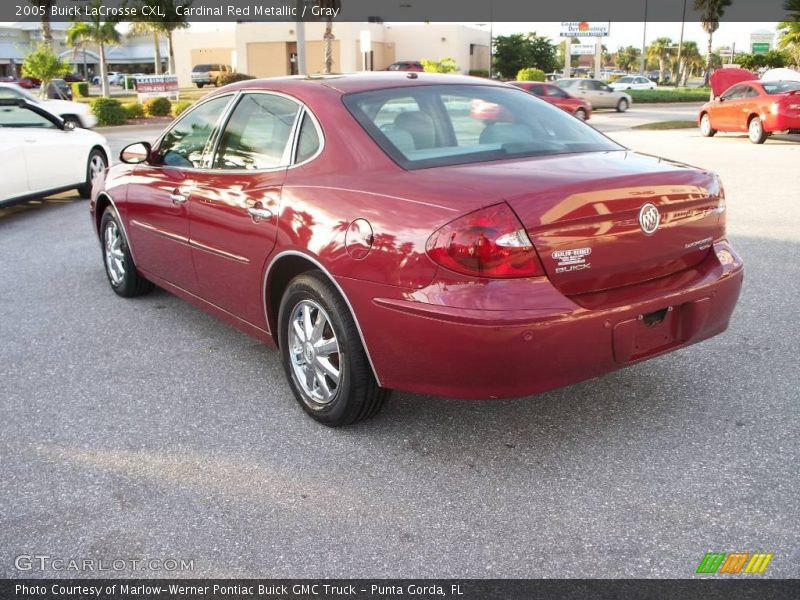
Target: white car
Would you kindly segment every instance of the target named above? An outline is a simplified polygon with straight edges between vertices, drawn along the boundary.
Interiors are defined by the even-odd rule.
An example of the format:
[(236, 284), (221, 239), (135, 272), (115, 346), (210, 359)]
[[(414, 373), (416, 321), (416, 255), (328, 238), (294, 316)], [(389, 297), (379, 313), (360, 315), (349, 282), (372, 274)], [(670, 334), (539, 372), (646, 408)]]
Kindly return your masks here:
[(17, 85), (9, 83), (0, 83), (0, 99), (24, 99), (31, 103), (39, 104), (49, 111), (61, 117), (64, 121), (71, 122), (77, 127), (92, 128), (97, 124), (97, 119), (88, 104), (64, 100), (48, 99), (42, 99), (38, 98), (25, 89)]
[(32, 103), (23, 98), (15, 99), (0, 99), (0, 164), (2, 168), (0, 179), (0, 205), (18, 202), (76, 189), (82, 198), (90, 198), (94, 179), (105, 171), (109, 164), (110, 150), (104, 137), (96, 132), (84, 129), (76, 129), (73, 123), (67, 122), (47, 110), (37, 103)]
[(646, 77), (639, 75), (626, 75), (609, 84), (609, 87), (616, 91), (655, 89), (657, 88), (657, 84)]

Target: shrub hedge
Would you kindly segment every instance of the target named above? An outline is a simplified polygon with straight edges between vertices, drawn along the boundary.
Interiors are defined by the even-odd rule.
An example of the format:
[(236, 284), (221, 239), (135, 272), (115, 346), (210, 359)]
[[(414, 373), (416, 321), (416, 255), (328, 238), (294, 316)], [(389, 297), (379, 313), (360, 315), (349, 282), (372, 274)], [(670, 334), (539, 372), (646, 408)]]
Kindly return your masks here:
[(539, 81), (543, 82), (546, 80), (544, 71), (534, 68), (526, 68), (520, 70), (517, 74), (517, 81)]
[(222, 86), (227, 85), (231, 83), (242, 81), (255, 79), (255, 77), (247, 74), (241, 73), (226, 73), (219, 78), (219, 85)]
[(73, 94), (73, 98), (84, 97), (89, 97), (89, 86), (88, 82), (74, 82), (70, 84)]
[(140, 104), (136, 102), (122, 104), (125, 112), (127, 119), (134, 119), (141, 118), (145, 116), (144, 107)]
[(172, 114), (175, 118), (181, 114), (191, 106), (193, 105), (193, 102), (188, 100), (181, 100), (172, 105)]
[(120, 125), (126, 123), (126, 113), (122, 105), (118, 100), (110, 98), (101, 98), (94, 99), (90, 104), (92, 112), (98, 118), (98, 125), (102, 126), (113, 125)]
[(144, 109), (146, 114), (150, 116), (168, 116), (171, 114), (172, 106), (170, 100), (164, 97), (156, 97), (152, 98), (146, 99), (144, 103)]

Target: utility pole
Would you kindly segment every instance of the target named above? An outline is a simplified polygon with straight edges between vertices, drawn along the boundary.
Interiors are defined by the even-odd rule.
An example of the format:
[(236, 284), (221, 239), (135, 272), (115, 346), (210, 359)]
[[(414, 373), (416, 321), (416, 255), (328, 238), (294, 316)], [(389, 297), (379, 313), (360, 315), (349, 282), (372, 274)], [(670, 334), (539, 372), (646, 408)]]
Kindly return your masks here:
[(648, 0), (645, 0), (644, 7), (644, 18), (643, 39), (641, 53), (640, 74), (644, 75), (645, 71), (646, 57), (646, 38), (647, 20), (648, 4)]
[(683, 0), (683, 9), (681, 23), (681, 28), (680, 39), (678, 47), (677, 68), (676, 83), (676, 87), (680, 86), (681, 80), (681, 69), (682, 47), (684, 35), (685, 18), (686, 8), (686, 0)]
[(305, 24), (302, 15), (306, 4), (305, 0), (298, 0), (298, 10), (300, 18), (296, 23), (296, 38), (297, 52), (296, 63), (298, 75), (307, 75), (306, 67)]

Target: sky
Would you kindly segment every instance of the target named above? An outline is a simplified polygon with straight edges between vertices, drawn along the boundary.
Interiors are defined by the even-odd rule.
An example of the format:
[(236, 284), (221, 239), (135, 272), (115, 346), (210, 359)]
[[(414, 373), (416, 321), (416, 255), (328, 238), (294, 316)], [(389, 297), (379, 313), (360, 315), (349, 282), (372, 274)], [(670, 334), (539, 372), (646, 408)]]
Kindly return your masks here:
[[(751, 33), (760, 30), (775, 31), (777, 22), (731, 23), (722, 22), (713, 39), (714, 47), (736, 45), (737, 51), (748, 51)], [(631, 45), (641, 48), (644, 26), (642, 22), (612, 22), (610, 26), (610, 36), (602, 41), (611, 52), (619, 47)], [(546, 35), (560, 42), (560, 22), (523, 22), (521, 23), (493, 23), (494, 35), (507, 35), (513, 33), (525, 33), (534, 31), (540, 35)], [(677, 43), (680, 37), (681, 22), (648, 22), (647, 27), (647, 44), (659, 37), (669, 37)], [(695, 40), (702, 51), (706, 46), (707, 37), (699, 22), (685, 22), (684, 40)], [(200, 31), (223, 29), (234, 27), (232, 23), (194, 23), (191, 28)], [(402, 23), (391, 23), (392, 27), (406, 25)]]
[[(714, 35), (714, 47), (736, 45), (737, 51), (747, 51), (749, 47), (750, 33), (760, 30), (774, 31), (778, 23), (773, 22), (735, 23), (721, 22), (718, 30)], [(610, 51), (615, 51), (618, 47), (630, 45), (641, 47), (644, 26), (642, 22), (612, 22), (610, 26), (610, 36), (602, 41)], [(530, 22), (528, 23), (493, 23), (494, 35), (507, 35), (513, 33), (524, 33), (534, 31), (539, 34), (548, 36), (559, 42), (560, 22)], [(669, 37), (677, 43), (680, 37), (681, 22), (648, 22), (647, 27), (647, 44), (659, 37)], [(706, 35), (699, 22), (687, 22), (685, 26), (684, 39), (696, 41), (702, 52), (706, 45)], [(192, 31), (206, 31), (233, 28), (233, 23), (212, 23), (192, 23)], [(392, 23), (393, 27), (406, 24)], [(0, 25), (11, 25), (11, 23), (0, 23)], [(475, 25), (466, 22), (465, 25)]]

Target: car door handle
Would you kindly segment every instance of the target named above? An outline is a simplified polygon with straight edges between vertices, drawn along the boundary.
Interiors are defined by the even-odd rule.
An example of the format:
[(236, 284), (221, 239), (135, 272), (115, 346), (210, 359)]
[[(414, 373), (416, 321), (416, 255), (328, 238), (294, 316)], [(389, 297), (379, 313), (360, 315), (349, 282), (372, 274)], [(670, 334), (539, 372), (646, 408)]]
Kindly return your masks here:
[(269, 209), (264, 208), (248, 207), (248, 212), (254, 220), (268, 220), (272, 218), (273, 214)]
[(179, 193), (173, 193), (169, 195), (169, 197), (173, 204), (182, 204), (186, 202), (187, 201), (187, 197)]

